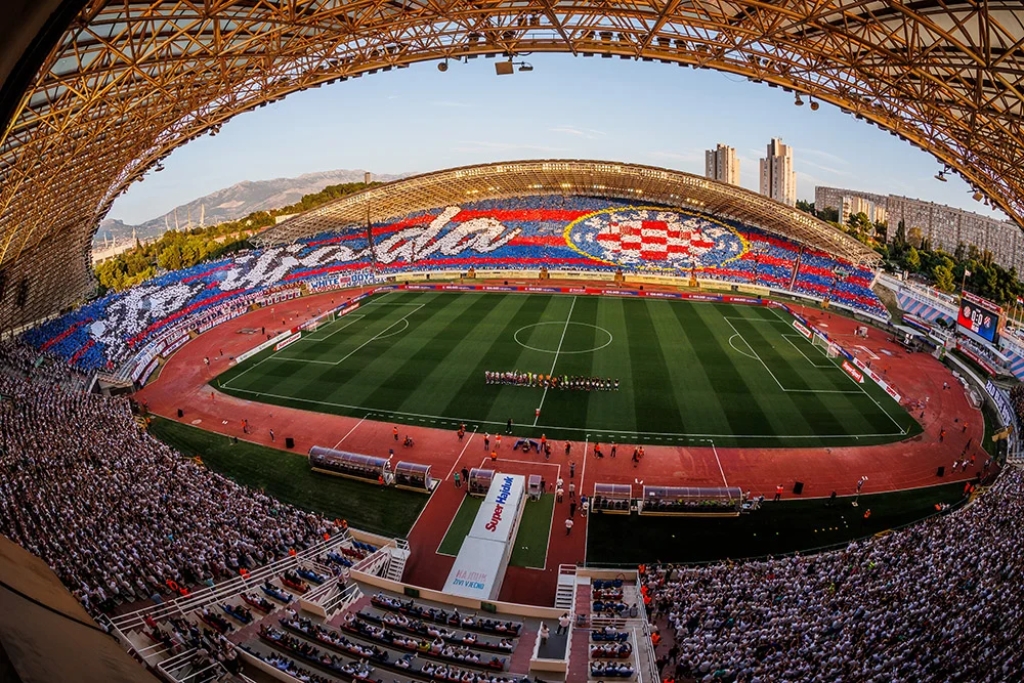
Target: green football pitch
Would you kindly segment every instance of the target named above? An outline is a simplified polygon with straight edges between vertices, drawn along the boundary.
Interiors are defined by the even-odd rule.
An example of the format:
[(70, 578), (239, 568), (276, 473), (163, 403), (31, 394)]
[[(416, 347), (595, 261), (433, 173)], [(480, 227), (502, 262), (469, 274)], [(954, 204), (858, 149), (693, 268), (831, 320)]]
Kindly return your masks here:
[[(251, 400), (310, 410), (451, 429), (464, 422), (470, 430), (497, 431), (512, 418), (516, 434), (591, 441), (660, 444), (799, 447), (878, 444), (901, 440), (920, 431), (918, 423), (871, 381), (858, 385), (835, 362), (795, 331), (785, 313), (765, 307), (629, 298), (524, 294), (416, 292), (389, 292), (364, 301), (355, 312), (327, 324), (280, 351), (266, 351), (218, 376), (216, 383), (222, 392)], [(516, 371), (550, 375), (596, 376), (620, 380), (617, 391), (584, 391), (485, 384), (485, 371)]]

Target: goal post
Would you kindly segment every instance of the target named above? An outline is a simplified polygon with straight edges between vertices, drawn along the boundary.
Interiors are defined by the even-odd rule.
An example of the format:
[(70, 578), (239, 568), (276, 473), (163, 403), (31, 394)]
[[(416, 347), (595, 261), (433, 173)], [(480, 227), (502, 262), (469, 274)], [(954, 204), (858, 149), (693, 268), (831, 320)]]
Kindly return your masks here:
[(812, 338), (812, 345), (820, 350), (825, 355), (829, 358), (838, 358), (841, 354), (840, 346), (816, 334)]

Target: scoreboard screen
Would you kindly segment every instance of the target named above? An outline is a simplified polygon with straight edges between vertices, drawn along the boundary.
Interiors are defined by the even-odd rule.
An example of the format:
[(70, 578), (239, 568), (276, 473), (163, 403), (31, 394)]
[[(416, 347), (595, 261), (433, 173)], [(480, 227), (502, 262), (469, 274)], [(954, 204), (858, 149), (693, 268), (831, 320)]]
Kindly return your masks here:
[(993, 345), (997, 344), (1002, 322), (1003, 309), (995, 303), (969, 293), (964, 292), (961, 298), (957, 322), (959, 330), (969, 336)]

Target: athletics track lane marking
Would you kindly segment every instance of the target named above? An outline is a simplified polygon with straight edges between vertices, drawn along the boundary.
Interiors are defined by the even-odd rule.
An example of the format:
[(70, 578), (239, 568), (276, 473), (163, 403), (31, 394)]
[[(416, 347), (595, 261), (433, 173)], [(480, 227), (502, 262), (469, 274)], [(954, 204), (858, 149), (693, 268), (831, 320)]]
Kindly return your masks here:
[[(445, 478), (438, 485), (438, 487), (444, 485), (452, 476), (474, 436), (477, 434), (478, 427), (475, 426), (459, 455), (456, 459)], [(461, 502), (449, 522), (449, 524), (438, 545), (435, 549), (435, 554), (447, 557), (457, 557), (446, 553), (441, 553), (439, 549), (451, 528), (455, 518), (461, 508), (462, 504)], [(421, 510), (409, 531), (406, 537), (408, 538), (412, 537), (414, 531), (433, 499), (436, 488), (427, 503)], [(467, 480), (464, 484), (468, 487), (469, 484)], [(463, 503), (467, 497), (469, 496), (464, 496)]]

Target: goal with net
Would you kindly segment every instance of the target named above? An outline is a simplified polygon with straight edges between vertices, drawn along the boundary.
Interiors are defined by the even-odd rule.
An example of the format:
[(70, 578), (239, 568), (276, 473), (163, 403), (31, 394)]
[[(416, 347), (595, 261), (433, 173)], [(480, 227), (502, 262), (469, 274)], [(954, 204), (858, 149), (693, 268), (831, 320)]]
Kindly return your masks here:
[(841, 353), (840, 347), (836, 344), (831, 342), (818, 334), (812, 336), (812, 345), (816, 347), (825, 355), (830, 358), (837, 358)]

